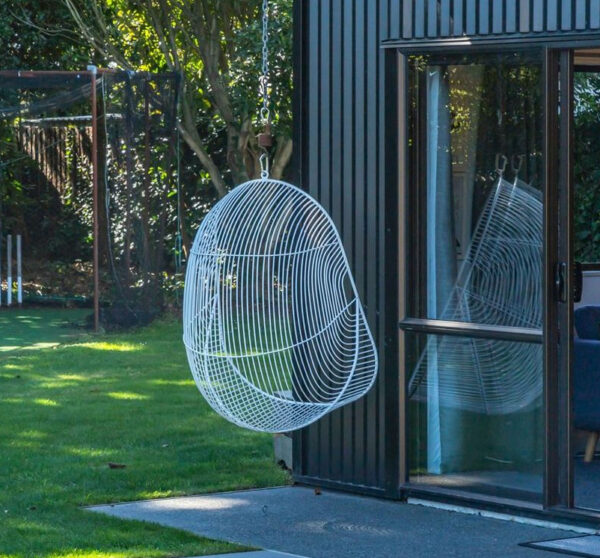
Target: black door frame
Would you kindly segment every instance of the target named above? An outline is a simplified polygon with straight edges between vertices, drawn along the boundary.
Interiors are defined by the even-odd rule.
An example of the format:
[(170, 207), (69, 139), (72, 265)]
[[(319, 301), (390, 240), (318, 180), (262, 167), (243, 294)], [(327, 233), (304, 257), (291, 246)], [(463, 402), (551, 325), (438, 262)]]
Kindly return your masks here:
[[(573, 155), (572, 150), (573, 86), (573, 49), (600, 46), (598, 39), (563, 41), (526, 41), (506, 45), (491, 41), (487, 44), (449, 46), (445, 41), (422, 48), (414, 43), (398, 49), (399, 160), (408, 163), (400, 168), (398, 181), (400, 205), (405, 207), (403, 214), (410, 214), (408, 147), (408, 71), (407, 56), (411, 54), (441, 53), (466, 54), (474, 47), (479, 54), (484, 49), (494, 52), (511, 52), (541, 48), (543, 52), (544, 70), (544, 265), (543, 283), (544, 323), (542, 342), (544, 347), (545, 461), (543, 506), (527, 502), (475, 494), (454, 490), (427, 487), (409, 483), (408, 465), (408, 427), (405, 368), (402, 357), (400, 364), (400, 410), (399, 439), (401, 455), (398, 480), (399, 492), (403, 498), (420, 497), (448, 502), (474, 505), (484, 508), (507, 511), (567, 521), (578, 521), (596, 526), (600, 518), (600, 512), (574, 508), (571, 392), (572, 376), (572, 342), (573, 308), (571, 296), (561, 303), (557, 294), (556, 273), (559, 262), (566, 262), (569, 272), (573, 263), (572, 244)], [(450, 323), (442, 324), (406, 317), (407, 300), (406, 262), (400, 260), (399, 289), (399, 348), (405, 348), (405, 331), (416, 331), (460, 335), (466, 333), (463, 325)], [(406, 257), (410, 252), (411, 231), (404, 221), (399, 227), (399, 255)], [(468, 326), (469, 334), (504, 337), (508, 332), (489, 327), (475, 329)], [(514, 340), (536, 341), (530, 332), (516, 331), (511, 334)], [(564, 277), (566, 293), (573, 292), (572, 273), (568, 272)]]

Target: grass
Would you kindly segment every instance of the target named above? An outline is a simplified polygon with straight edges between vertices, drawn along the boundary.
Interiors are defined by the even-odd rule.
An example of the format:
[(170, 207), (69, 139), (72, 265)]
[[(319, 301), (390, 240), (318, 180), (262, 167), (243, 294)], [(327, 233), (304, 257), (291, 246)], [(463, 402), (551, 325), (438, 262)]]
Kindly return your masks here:
[(86, 316), (90, 313), (90, 309), (43, 309), (11, 310), (3, 309), (0, 313), (0, 354), (22, 350), (35, 350), (53, 347), (76, 338), (81, 332), (79, 325), (83, 323)]
[[(59, 346), (0, 353), (0, 556), (14, 558), (99, 558), (189, 556), (240, 550), (232, 545), (203, 539), (184, 532), (143, 523), (124, 521), (88, 512), (80, 506), (103, 503), (285, 484), (289, 477), (273, 463), (271, 437), (239, 429), (217, 416), (201, 398), (188, 371), (178, 322), (164, 321), (133, 333), (94, 336), (69, 333), (69, 343)], [(11, 317), (5, 312), (0, 315), (0, 338), (15, 337), (15, 328), (10, 326)], [(34, 346), (40, 337), (23, 330), (21, 347)], [(44, 328), (36, 328), (43, 320), (29, 320), (37, 331), (44, 331), (48, 343), (56, 343)], [(109, 469), (108, 462), (127, 465), (122, 469)], [(15, 311), (13, 317), (22, 327), (26, 322)], [(60, 342), (66, 332), (55, 329)]]

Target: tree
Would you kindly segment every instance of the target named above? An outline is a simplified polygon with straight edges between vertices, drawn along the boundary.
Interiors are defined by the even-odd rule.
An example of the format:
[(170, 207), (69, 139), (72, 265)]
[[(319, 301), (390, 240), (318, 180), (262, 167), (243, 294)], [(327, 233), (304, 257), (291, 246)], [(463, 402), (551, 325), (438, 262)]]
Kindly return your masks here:
[(0, 4), (0, 38), (2, 46), (0, 53), (0, 68), (5, 69), (14, 69), (75, 70), (84, 68), (89, 58), (91, 50), (89, 46), (81, 44), (72, 26), (64, 23), (69, 20), (69, 13), (62, 0), (3, 0)]
[(575, 77), (575, 103), (574, 126), (575, 130), (573, 147), (574, 151), (574, 230), (575, 234), (574, 247), (576, 260), (587, 263), (600, 263), (600, 166), (598, 162), (598, 153), (600, 149), (600, 138), (598, 134), (598, 128), (600, 124), (600, 76), (593, 72), (576, 72)]
[[(92, 46), (101, 60), (127, 69), (182, 72), (183, 80), (179, 129), (184, 140), (197, 156), (220, 197), (225, 195), (232, 184), (243, 182), (258, 174), (258, 160), (260, 153), (256, 140), (258, 121), (258, 83), (260, 72), (260, 55), (262, 47), (260, 39), (261, 21), (260, 0), (62, 0), (85, 41)], [(274, 114), (276, 137), (271, 175), (276, 178), (281, 177), (291, 157), (291, 0), (272, 0), (270, 4), (271, 16), (271, 91), (273, 103), (278, 109)]]
[[(79, 240), (85, 233), (85, 229), (73, 214), (72, 209), (61, 205), (54, 191), (46, 185), (42, 187), (43, 179), (34, 161), (24, 156), (17, 143), (13, 122), (4, 116), (0, 121), (0, 219), (5, 230), (20, 232), (33, 247), (30, 251), (45, 250), (53, 255), (60, 251), (62, 244), (69, 246), (68, 253), (70, 257), (79, 257), (87, 246), (74, 243), (74, 239)], [(77, 41), (77, 35), (71, 27), (63, 23), (69, 20), (69, 13), (61, 0), (3, 0), (0, 4), (0, 41), (3, 47), (0, 51), (0, 69), (19, 69), (70, 70), (85, 68), (91, 52), (90, 47)], [(0, 106), (5, 109), (22, 105), (26, 96), (24, 91), (7, 87), (0, 90)], [(63, 234), (55, 234), (59, 228)]]

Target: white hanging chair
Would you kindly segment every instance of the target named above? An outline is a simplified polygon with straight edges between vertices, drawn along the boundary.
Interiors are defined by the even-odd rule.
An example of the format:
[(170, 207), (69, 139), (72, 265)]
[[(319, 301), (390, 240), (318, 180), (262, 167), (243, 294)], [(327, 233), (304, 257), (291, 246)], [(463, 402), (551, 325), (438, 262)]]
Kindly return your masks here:
[(378, 365), (376, 348), (364, 314), (339, 236), (331, 219), (320, 205), (302, 190), (283, 182), (265, 178), (241, 184), (218, 202), (201, 223), (188, 261), (184, 302), (184, 341), (193, 375), (198, 388), (215, 411), (237, 425), (257, 431), (286, 432), (307, 426), (332, 410), (362, 397), (374, 383)]
[[(537, 329), (542, 329), (542, 252), (543, 208), (540, 193), (518, 179), (513, 185), (500, 177), (482, 212), (457, 280), (441, 319), (466, 322)], [(540, 344), (447, 336), (430, 336), (409, 380), (410, 399), (426, 402), (433, 390), (441, 405), (484, 414), (509, 414), (539, 403), (543, 387), (542, 348)]]

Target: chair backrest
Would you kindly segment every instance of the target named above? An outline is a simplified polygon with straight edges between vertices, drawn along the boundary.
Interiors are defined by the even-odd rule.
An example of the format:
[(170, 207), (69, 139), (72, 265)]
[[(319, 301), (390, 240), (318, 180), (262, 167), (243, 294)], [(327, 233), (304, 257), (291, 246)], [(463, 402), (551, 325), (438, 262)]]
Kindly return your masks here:
[(574, 310), (574, 321), (577, 334), (581, 339), (591, 339), (600, 340), (600, 306), (584, 306)]

